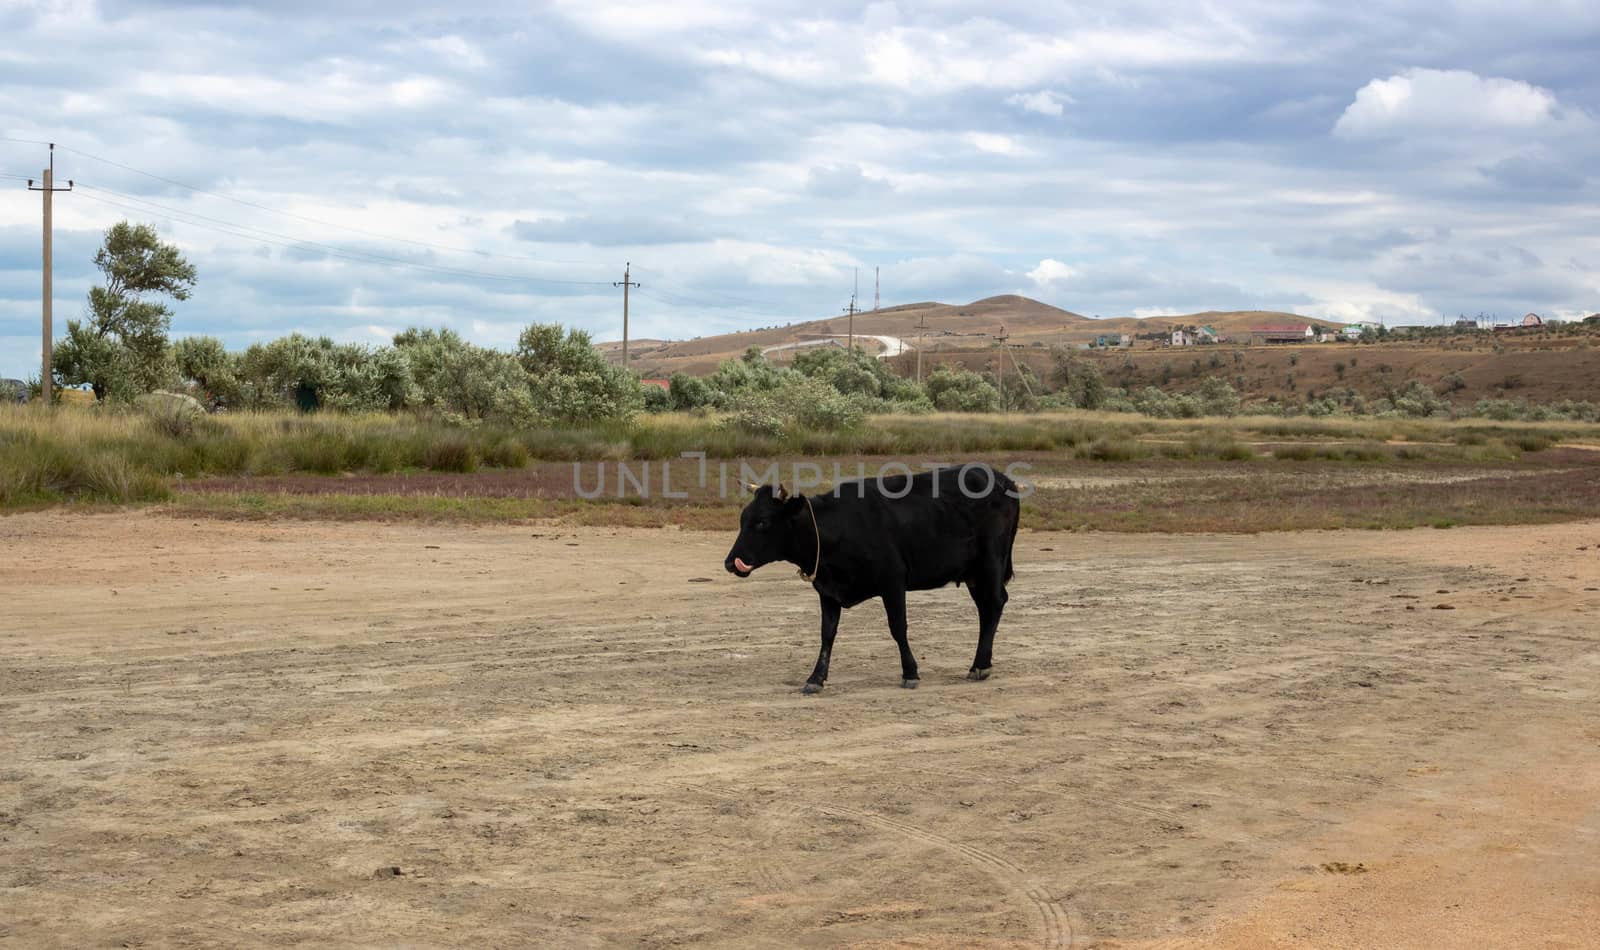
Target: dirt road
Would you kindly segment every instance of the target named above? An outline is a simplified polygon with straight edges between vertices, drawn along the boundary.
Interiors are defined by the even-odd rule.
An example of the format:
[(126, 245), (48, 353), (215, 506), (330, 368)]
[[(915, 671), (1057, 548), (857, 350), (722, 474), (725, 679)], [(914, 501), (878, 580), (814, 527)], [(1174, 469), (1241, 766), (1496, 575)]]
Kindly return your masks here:
[(977, 626), (964, 589), (912, 595), (912, 642), (924, 670), (921, 690), (900, 690), (892, 642), (874, 603), (846, 613), (826, 694), (804, 698), (797, 691), (815, 656), (815, 598), (799, 578), (775, 565), (740, 583), (720, 571), (730, 535), (527, 526), (191, 523), (153, 514), (37, 513), (0, 520), (0, 947), (311, 946), (1134, 947), (1597, 946), (1600, 936), (1600, 525), (1197, 537), (1024, 534), (991, 682), (965, 683)]

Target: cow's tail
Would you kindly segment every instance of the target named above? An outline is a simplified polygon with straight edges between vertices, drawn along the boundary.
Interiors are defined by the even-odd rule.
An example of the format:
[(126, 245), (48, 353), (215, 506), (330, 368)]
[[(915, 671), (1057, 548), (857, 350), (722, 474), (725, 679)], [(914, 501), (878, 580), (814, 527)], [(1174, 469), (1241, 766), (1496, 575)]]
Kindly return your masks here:
[(1013, 550), (1020, 519), (1020, 502), (1013, 499), (1013, 505), (1010, 510), (1011, 520), (1006, 549), (1006, 561), (1004, 578), (1007, 583), (1014, 577), (1013, 560)]
[(1014, 577), (1013, 558), (1013, 550), (1020, 519), (1020, 501), (1018, 488), (1015, 482), (1005, 475), (999, 475), (998, 479), (1005, 494), (1005, 499), (1008, 503), (1005, 508), (1009, 521), (1006, 539), (1004, 581), (1008, 582)]

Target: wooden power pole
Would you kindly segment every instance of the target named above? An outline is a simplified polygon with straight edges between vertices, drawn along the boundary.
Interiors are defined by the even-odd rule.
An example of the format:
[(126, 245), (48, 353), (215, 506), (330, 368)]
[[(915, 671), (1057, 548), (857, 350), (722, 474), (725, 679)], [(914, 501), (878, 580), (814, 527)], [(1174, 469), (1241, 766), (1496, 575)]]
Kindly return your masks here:
[(916, 379), (919, 386), (922, 384), (922, 363), (923, 341), (923, 332), (926, 328), (926, 316), (924, 312), (919, 318), (919, 323), (917, 324), (918, 334)]
[(1000, 329), (1000, 333), (996, 338), (1000, 348), (998, 364), (998, 374), (999, 390), (1003, 413), (1008, 413), (1008, 402), (1006, 396), (1004, 380), (1004, 366), (1009, 336), (1003, 324)]
[(50, 166), (43, 170), (43, 186), (35, 186), (33, 180), (28, 180), (29, 190), (42, 192), (42, 222), (43, 226), (42, 265), (42, 341), (41, 392), (44, 404), (48, 407), (53, 405), (53, 368), (52, 364), (53, 330), (52, 298), (53, 294), (53, 216), (52, 197), (54, 193), (72, 191), (73, 182), (69, 179), (67, 188), (54, 187), (53, 169), (54, 145), (50, 143)]
[(629, 291), (631, 287), (641, 286), (636, 282), (631, 282), (630, 278), (631, 262), (625, 262), (625, 269), (623, 281), (619, 282), (613, 282), (613, 286), (620, 286), (624, 289), (623, 307), (622, 367), (625, 371), (630, 369), (629, 362)]

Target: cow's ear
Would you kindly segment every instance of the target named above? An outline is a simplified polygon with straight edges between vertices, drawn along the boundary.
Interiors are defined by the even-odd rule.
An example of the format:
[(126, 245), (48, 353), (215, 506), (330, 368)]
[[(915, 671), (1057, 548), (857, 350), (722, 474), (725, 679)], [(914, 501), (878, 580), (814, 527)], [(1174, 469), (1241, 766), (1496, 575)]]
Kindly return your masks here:
[(780, 502), (786, 501), (789, 497), (789, 492), (780, 482), (777, 486), (774, 492), (774, 497)]

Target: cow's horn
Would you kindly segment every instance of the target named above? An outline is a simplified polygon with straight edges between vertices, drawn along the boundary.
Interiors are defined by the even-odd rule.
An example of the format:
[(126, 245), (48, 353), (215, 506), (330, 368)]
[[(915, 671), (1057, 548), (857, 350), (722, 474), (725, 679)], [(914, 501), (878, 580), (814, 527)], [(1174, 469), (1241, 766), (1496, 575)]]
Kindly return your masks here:
[(751, 482), (747, 484), (747, 488), (752, 494), (758, 491), (761, 486), (757, 483)]

